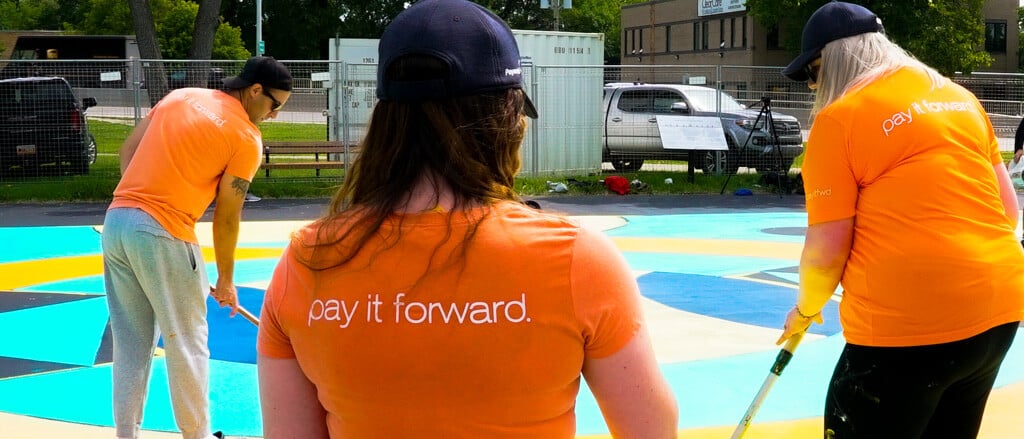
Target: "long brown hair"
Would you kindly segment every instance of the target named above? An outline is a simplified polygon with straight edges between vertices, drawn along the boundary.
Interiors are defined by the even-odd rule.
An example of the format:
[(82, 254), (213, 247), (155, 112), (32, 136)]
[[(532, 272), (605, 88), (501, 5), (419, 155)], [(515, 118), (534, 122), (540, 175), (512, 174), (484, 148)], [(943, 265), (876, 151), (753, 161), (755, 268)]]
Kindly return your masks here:
[[(379, 101), (374, 108), (367, 132), (360, 146), (360, 154), (347, 173), (346, 180), (331, 200), (328, 211), (317, 223), (318, 233), (309, 261), (302, 261), (315, 271), (345, 264), (377, 233), (384, 221), (407, 202), (411, 190), (425, 176), (430, 176), (435, 183), (435, 198), (438, 180), (448, 185), (454, 197), (453, 212), (475, 205), (489, 205), (501, 200), (519, 200), (514, 191), (514, 179), (520, 167), (519, 149), (526, 131), (526, 120), (522, 112), (525, 97), (520, 89), (507, 89), (477, 95), (452, 97), (420, 102)], [(433, 58), (416, 56), (399, 62), (387, 74), (421, 79), (448, 75), (443, 65)], [(463, 239), (463, 244), (471, 239), (476, 227), (472, 226)], [(392, 245), (400, 236), (392, 236), (389, 241)]]

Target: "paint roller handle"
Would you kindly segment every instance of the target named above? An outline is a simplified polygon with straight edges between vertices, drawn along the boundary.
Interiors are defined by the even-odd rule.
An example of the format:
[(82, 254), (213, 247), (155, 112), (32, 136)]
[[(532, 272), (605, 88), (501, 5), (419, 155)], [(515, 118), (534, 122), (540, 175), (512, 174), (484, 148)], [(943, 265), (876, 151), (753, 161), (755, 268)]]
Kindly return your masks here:
[(238, 313), (242, 315), (243, 317), (254, 325), (259, 327), (260, 322), (259, 318), (243, 307), (239, 304), (237, 308)]
[(802, 331), (791, 336), (781, 350), (780, 350), (770, 371), (777, 376), (779, 376), (788, 364), (792, 358), (793, 354), (806, 332)]
[[(235, 310), (240, 314), (247, 320), (253, 324), (258, 327), (260, 323), (259, 318), (249, 311), (242, 306), (238, 301), (236, 296), (235, 304), (233, 308), (233, 314)], [(211, 295), (216, 291), (215, 287), (211, 285), (210, 289)]]

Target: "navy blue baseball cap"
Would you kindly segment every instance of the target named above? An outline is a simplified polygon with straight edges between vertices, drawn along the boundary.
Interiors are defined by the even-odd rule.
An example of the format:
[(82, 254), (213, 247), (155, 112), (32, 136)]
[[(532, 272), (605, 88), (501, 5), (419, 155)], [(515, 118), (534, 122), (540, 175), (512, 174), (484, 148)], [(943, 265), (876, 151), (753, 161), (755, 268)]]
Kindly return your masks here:
[(802, 45), (800, 55), (789, 64), (781, 73), (794, 81), (807, 81), (809, 78), (806, 72), (806, 66), (819, 56), (825, 45), (833, 41), (852, 36), (873, 32), (884, 32), (881, 20), (874, 13), (862, 6), (844, 2), (834, 1), (825, 4), (813, 13), (804, 27), (802, 35)]
[[(400, 13), (386, 28), (379, 42), (379, 59), (376, 94), (379, 99), (401, 102), (415, 102), (450, 97), (465, 96), (514, 88), (522, 89), (522, 74), (519, 50), (511, 30), (507, 23), (484, 7), (465, 0), (421, 0)], [(424, 55), (437, 58), (447, 66), (449, 74), (445, 79), (402, 81), (387, 78), (385, 74), (395, 61), (407, 55)], [(527, 95), (523, 112), (531, 118), (538, 118), (537, 109)]]
[(265, 87), (286, 91), (292, 91), (292, 77), (286, 66), (272, 57), (266, 56), (257, 56), (249, 58), (238, 75), (225, 78), (222, 81), (226, 87), (234, 89), (239, 89), (247, 87), (255, 83), (259, 83)]

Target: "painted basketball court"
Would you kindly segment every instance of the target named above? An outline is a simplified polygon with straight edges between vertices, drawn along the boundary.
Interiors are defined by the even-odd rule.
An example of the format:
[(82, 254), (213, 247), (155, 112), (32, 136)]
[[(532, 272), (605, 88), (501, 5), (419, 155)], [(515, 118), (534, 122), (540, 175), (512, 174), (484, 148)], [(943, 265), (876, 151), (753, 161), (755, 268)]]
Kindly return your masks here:
[[(540, 201), (545, 209), (573, 215), (587, 226), (603, 229), (625, 255), (640, 284), (658, 359), (676, 394), (680, 410), (680, 438), (728, 438), (763, 381), (777, 353), (778, 329), (796, 297), (797, 268), (806, 219), (800, 200), (793, 197), (663, 197), (631, 196), (586, 199), (554, 198)], [(110, 388), (111, 344), (102, 277), (100, 239), (103, 205), (40, 207), (0, 207), (0, 242), (5, 250), (0, 254), (0, 439), (24, 439), (38, 437), (113, 438)], [(821, 414), (827, 382), (843, 342), (835, 301), (824, 308), (825, 325), (814, 325), (757, 415), (747, 438), (821, 437)], [(211, 401), (214, 428), (232, 437), (259, 437), (261, 430), (255, 368), (255, 327), (241, 317), (231, 318), (210, 299)], [(242, 305), (258, 313), (266, 284), (290, 232), (316, 216), (323, 204), (311, 200), (299, 208), (268, 201), (247, 205), (237, 257), (236, 277)], [(1024, 334), (1019, 334), (995, 385), (980, 438), (1024, 438)], [(143, 438), (177, 437), (172, 416), (162, 355), (157, 352), (145, 415)], [(607, 437), (607, 430), (596, 404), (584, 386), (577, 407), (577, 430), (580, 437)], [(209, 222), (198, 227), (211, 277), (215, 276)]]

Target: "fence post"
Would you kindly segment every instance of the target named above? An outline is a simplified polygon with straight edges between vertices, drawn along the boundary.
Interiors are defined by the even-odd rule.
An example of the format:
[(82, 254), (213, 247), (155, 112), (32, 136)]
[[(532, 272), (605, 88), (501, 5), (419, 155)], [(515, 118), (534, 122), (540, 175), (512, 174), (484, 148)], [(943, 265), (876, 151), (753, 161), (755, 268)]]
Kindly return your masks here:
[[(531, 175), (535, 177), (539, 174), (539, 160), (540, 162), (539, 151), (540, 133), (539, 118), (531, 122), (532, 127), (531, 132)], [(535, 102), (539, 102), (539, 96), (538, 92), (539, 84), (537, 76), (537, 71), (530, 57), (523, 57), (521, 60), (521, 69), (529, 72), (530, 83), (529, 86), (530, 90), (529, 94)]]
[(132, 86), (134, 101), (134, 124), (137, 126), (141, 118), (141, 61), (134, 57), (129, 57), (129, 63), (131, 67), (132, 77)]

